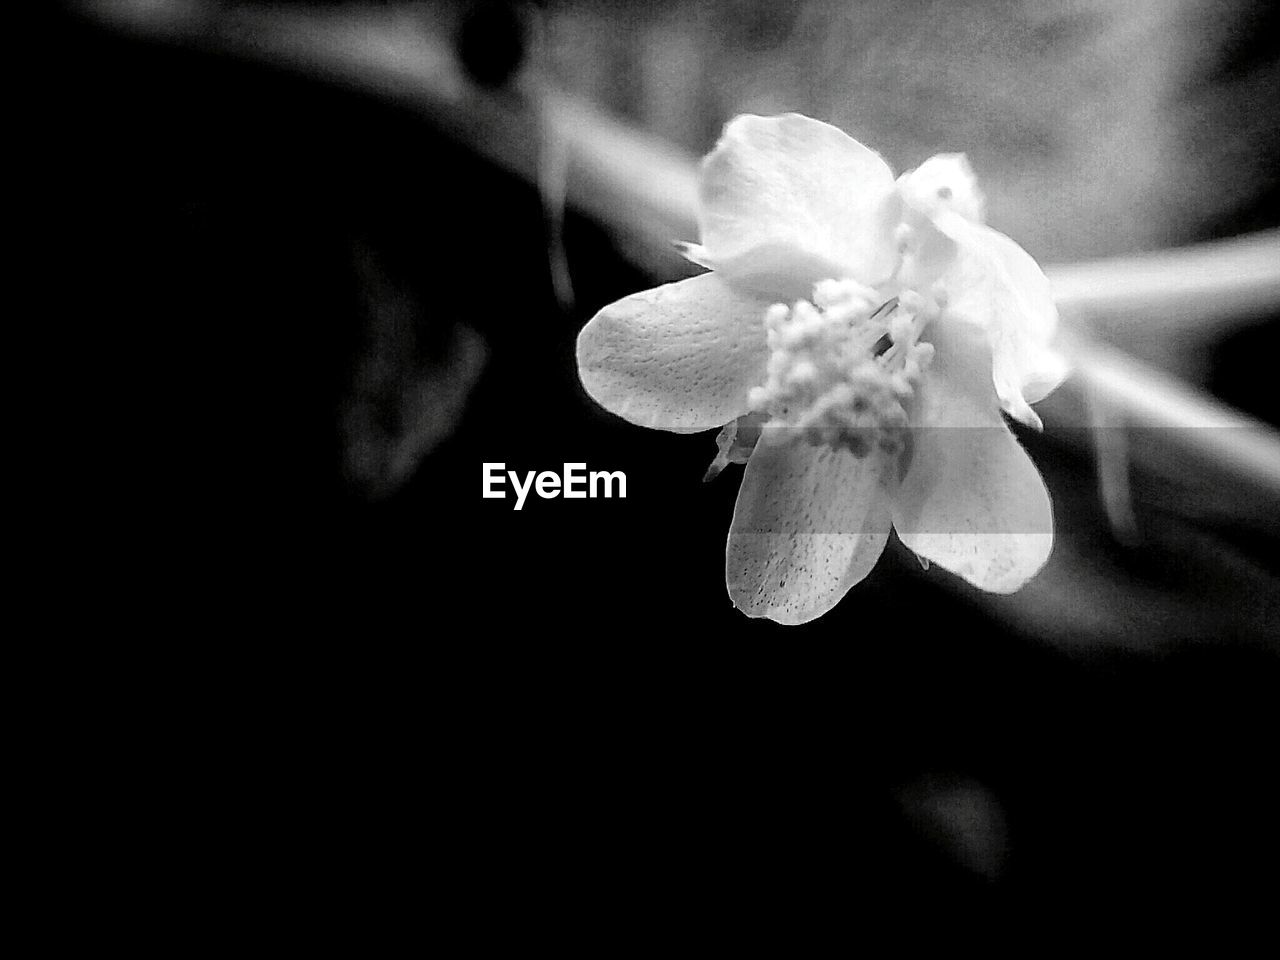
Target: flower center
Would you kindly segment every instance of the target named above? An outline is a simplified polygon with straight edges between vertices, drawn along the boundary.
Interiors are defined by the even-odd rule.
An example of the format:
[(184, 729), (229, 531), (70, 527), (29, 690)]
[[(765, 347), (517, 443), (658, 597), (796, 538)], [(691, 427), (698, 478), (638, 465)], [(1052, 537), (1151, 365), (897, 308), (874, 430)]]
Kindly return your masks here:
[(764, 316), (770, 353), (765, 384), (750, 391), (751, 408), (769, 413), (769, 425), (790, 427), (810, 443), (846, 449), (860, 459), (876, 449), (892, 455), (901, 451), (908, 415), (904, 405), (933, 357), (933, 346), (917, 339), (938, 311), (937, 305), (909, 290), (883, 303), (875, 291), (852, 280), (826, 280), (815, 286), (813, 302), (797, 301), (793, 307), (775, 303)]

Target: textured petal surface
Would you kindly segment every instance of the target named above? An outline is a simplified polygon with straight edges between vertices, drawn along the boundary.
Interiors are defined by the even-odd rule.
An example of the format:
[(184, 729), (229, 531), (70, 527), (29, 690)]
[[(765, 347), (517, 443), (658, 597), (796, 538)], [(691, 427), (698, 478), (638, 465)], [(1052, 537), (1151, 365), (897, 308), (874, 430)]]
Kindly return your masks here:
[(935, 220), (939, 228), (958, 243), (957, 259), (942, 281), (949, 297), (948, 312), (985, 329), (992, 349), (992, 377), (1003, 408), (1020, 421), (1039, 428), (1042, 423), (1027, 403), (1038, 401), (1059, 385), (1068, 372), (1064, 359), (1049, 347), (1059, 320), (1048, 280), (1034, 259), (1011, 239), (983, 225), (970, 222), (953, 213), (944, 213)]
[(1038, 471), (1003, 421), (990, 378), (990, 352), (980, 329), (941, 320), (925, 335), (935, 343), (936, 356), (921, 385), (916, 409), (913, 457), (895, 501), (893, 520), (901, 540), (912, 550), (985, 590), (1004, 594), (1017, 590), (1043, 566), (1051, 551), (1053, 523), (1050, 498)]
[(727, 545), (726, 576), (728, 590), (736, 607), (751, 617), (766, 617), (787, 625), (807, 622), (828, 611), (871, 570), (885, 546), (891, 521), (889, 509), (891, 463), (881, 454), (857, 460), (846, 450), (813, 446), (796, 437), (788, 443), (778, 428), (767, 428), (745, 469)]
[(576, 344), (580, 378), (590, 396), (610, 411), (640, 426), (687, 432), (718, 427), (747, 412), (747, 392), (764, 380), (767, 352), (763, 319), (768, 303), (734, 291), (711, 273), (634, 294), (603, 308), (583, 329)]
[[(871, 285), (888, 277), (897, 260), (891, 233), (898, 220), (900, 203), (890, 169), (880, 156), (833, 126), (796, 114), (774, 117), (740, 116), (728, 123), (714, 151), (704, 159), (701, 172), (699, 225), (704, 256), (729, 280), (753, 289), (772, 291), (766, 284), (782, 281), (809, 285), (827, 277), (850, 277)], [(781, 289), (774, 296), (789, 295)]]

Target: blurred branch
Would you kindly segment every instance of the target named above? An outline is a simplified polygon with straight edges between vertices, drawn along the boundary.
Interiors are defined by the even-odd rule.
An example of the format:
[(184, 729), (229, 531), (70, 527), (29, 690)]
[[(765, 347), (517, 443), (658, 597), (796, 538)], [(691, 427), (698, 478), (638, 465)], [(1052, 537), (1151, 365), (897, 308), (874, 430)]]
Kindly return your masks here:
[[(1114, 440), (1117, 428), (1131, 428), (1136, 437), (1159, 438), (1159, 443), (1135, 444), (1131, 456), (1167, 476), (1190, 476), (1242, 482), (1249, 492), (1243, 497), (1229, 486), (1217, 490), (1212, 500), (1231, 503), (1235, 511), (1273, 526), (1280, 515), (1280, 437), (1275, 429), (1231, 407), (1198, 388), (1128, 356), (1123, 351), (1072, 330), (1065, 338), (1064, 348), (1073, 361), (1074, 373), (1062, 389), (1039, 404), (1047, 431), (1091, 424)], [(1096, 421), (1099, 410), (1106, 423)]]
[[(110, 0), (80, 9), (119, 29), (160, 40), (261, 60), (408, 105), (480, 154), (532, 182), (537, 182), (540, 145), (550, 137), (568, 157), (567, 203), (615, 229), (630, 245), (627, 251), (656, 275), (671, 275), (685, 268), (669, 241), (696, 236), (697, 158), (603, 114), (586, 101), (546, 88), (528, 73), (510, 90), (489, 92), (466, 82), (449, 45), (419, 7), (299, 12), (216, 7), (190, 0)], [(1072, 335), (1068, 344), (1077, 373), (1047, 410), (1046, 423), (1062, 423), (1082, 395), (1105, 405), (1116, 423), (1171, 428), (1167, 441), (1201, 462), (1229, 473), (1269, 499), (1280, 497), (1280, 438), (1276, 431), (1088, 334), (1087, 328), (1115, 335), (1138, 325), (1163, 337), (1208, 339), (1233, 323), (1250, 320), (1280, 304), (1280, 231), (1140, 256), (1047, 268)], [(1068, 425), (1088, 423), (1085, 415)]]
[(1280, 229), (1243, 237), (1205, 243), (1192, 247), (1090, 262), (1054, 265), (1046, 268), (1063, 314), (1086, 317), (1095, 331), (1109, 336), (1121, 326), (1157, 326), (1163, 336), (1207, 340), (1221, 334), (1224, 328), (1272, 311), (1280, 304)]

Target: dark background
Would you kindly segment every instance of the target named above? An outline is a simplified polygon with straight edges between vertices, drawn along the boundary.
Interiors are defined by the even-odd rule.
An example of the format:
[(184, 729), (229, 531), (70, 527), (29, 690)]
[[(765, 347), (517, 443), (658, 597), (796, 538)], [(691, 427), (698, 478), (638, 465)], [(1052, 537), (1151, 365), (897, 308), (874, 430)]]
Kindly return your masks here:
[[(746, 619), (733, 610), (723, 585), (723, 554), (739, 469), (703, 486), (712, 440), (635, 429), (591, 404), (577, 382), (572, 342), (595, 308), (653, 282), (627, 265), (601, 227), (569, 215), (565, 241), (578, 301), (567, 316), (552, 295), (543, 212), (536, 192), (447, 140), (417, 114), (281, 70), (233, 61), (200, 49), (144, 43), (72, 20), (60, 25), (65, 72), (53, 89), (50, 173), (70, 240), (49, 320), (70, 356), (66, 386), (92, 428), (78, 455), (87, 586), (68, 590), (123, 637), (89, 659), (125, 682), (103, 717), (132, 731), (129, 759), (111, 767), (120, 786), (154, 775), (177, 778), (173, 810), (210, 804), (231, 848), (270, 835), (269, 856), (342, 884), (355, 873), (396, 901), (409, 883), (437, 907), (534, 931), (577, 930), (587, 916), (643, 940), (658, 924), (695, 916), (736, 926), (785, 909), (827, 918), (874, 893), (904, 903), (946, 902), (977, 913), (1012, 904), (1064, 915), (1156, 900), (1266, 902), (1276, 864), (1275, 699), (1280, 670), (1259, 604), (1274, 610), (1274, 542), (1155, 513), (1146, 518), (1194, 549), (1231, 550), (1252, 573), (1236, 594), (1188, 582), (1215, 560), (1120, 548), (1097, 507), (1089, 458), (1048, 438), (1026, 438), (1058, 502), (1064, 537), (1155, 595), (1195, 596), (1199, 620), (1117, 610), (1125, 643), (1059, 624), (1053, 644), (920, 566), (898, 543), (833, 613), (799, 630)], [(419, 310), (407, 354), (432, 370), (461, 322), (485, 340), (488, 359), (458, 421), (402, 486), (373, 497), (346, 473), (341, 413), (370, 322), (364, 256)], [(585, 460), (590, 468), (626, 471), (626, 501), (481, 500), (481, 462), (500, 461), (521, 472)], [(955, 853), (962, 827), (929, 819), (912, 797), (976, 781), (996, 803), (1003, 826), (976, 830), (986, 875)], [(1258, 352), (1224, 346), (1218, 376), (1246, 383)], [(90, 724), (81, 735), (90, 755), (102, 734)]]

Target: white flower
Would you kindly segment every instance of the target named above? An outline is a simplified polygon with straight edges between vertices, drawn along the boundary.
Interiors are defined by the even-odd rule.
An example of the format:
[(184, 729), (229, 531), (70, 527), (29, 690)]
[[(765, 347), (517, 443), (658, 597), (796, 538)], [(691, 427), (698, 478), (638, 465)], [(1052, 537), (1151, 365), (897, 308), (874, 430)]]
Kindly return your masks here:
[(880, 156), (830, 125), (794, 114), (778, 117), (739, 116), (701, 166), (699, 245), (686, 245), (686, 255), (712, 272), (630, 296), (599, 311), (577, 340), (579, 371), (588, 393), (606, 408), (639, 425), (682, 432), (710, 429), (754, 413), (752, 425), (767, 417), (746, 467), (727, 547), (727, 583), (734, 603), (747, 614), (795, 624), (820, 616), (869, 572), (885, 546), (891, 525), (911, 549), (986, 590), (1011, 593), (1041, 568), (1053, 543), (1051, 503), (1038, 472), (1005, 424), (1000, 409), (1036, 428), (1041, 422), (1029, 405), (1056, 387), (1067, 368), (1048, 347), (1058, 319), (1043, 272), (1017, 244), (981, 223), (983, 200), (963, 155), (938, 155), (897, 180)]

